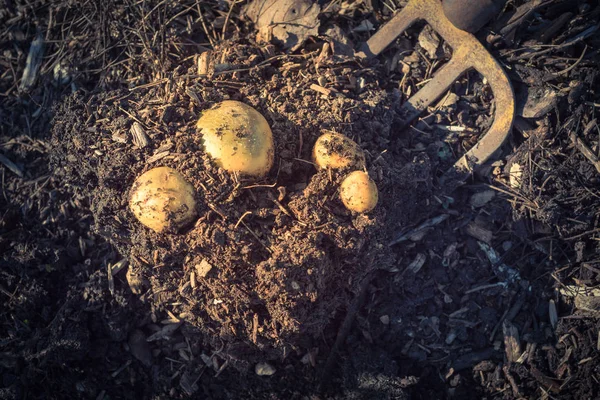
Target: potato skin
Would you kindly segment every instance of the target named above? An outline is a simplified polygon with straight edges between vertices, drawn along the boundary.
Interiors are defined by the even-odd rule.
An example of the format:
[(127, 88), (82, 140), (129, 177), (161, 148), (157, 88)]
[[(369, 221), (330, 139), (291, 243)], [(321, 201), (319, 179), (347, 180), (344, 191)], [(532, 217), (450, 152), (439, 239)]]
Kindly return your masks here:
[(343, 203), (347, 209), (359, 213), (367, 213), (371, 211), (376, 207), (378, 200), (378, 190), (374, 181), (364, 171), (354, 171), (345, 177), (340, 186), (340, 196)]
[(216, 162), (218, 166), (228, 171), (259, 178), (265, 176), (272, 167), (274, 159), (274, 148), (273, 135), (266, 119), (257, 110), (246, 104), (238, 101), (228, 100), (217, 104), (213, 107), (203, 112), (197, 123), (197, 129), (202, 134), (205, 150)]
[(166, 232), (175, 233), (193, 221), (196, 216), (195, 188), (176, 170), (168, 167), (158, 167), (145, 172), (136, 179), (132, 187), (129, 202), (129, 207), (137, 219), (144, 225), (159, 233)]
[(365, 158), (364, 153), (357, 143), (346, 136), (335, 132), (329, 132), (320, 136), (315, 143), (313, 150), (313, 159), (318, 168), (323, 169), (329, 168), (338, 169), (352, 167), (360, 169), (365, 167)]

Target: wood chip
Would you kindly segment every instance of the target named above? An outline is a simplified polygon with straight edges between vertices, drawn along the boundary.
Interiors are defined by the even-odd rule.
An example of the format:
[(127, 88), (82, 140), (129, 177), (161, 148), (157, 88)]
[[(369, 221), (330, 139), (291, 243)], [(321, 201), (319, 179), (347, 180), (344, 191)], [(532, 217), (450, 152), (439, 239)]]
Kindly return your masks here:
[(446, 344), (450, 345), (453, 343), (457, 336), (456, 330), (453, 329), (448, 335), (447, 335), (445, 340)]
[(527, 89), (527, 97), (520, 114), (525, 118), (539, 119), (555, 108), (558, 101), (558, 95), (556, 91), (550, 88), (543, 88), (536, 87)]
[(38, 34), (31, 44), (29, 50), (22, 78), (19, 87), (19, 91), (28, 91), (34, 84), (38, 76), (40, 67), (43, 61), (44, 49), (44, 38), (42, 34)]
[(549, 319), (552, 326), (555, 330), (557, 325), (558, 319), (557, 311), (555, 302), (551, 299), (549, 302)]
[(144, 289), (145, 284), (145, 280), (142, 275), (137, 273), (130, 267), (127, 271), (126, 278), (131, 291), (135, 294), (138, 295), (142, 293)]
[(186, 371), (182, 375), (180, 379), (180, 386), (182, 389), (186, 394), (186, 395), (191, 396), (200, 389), (197, 383), (199, 376), (194, 378)]
[(425, 263), (427, 258), (425, 254), (421, 253), (418, 253), (415, 257), (415, 259), (407, 266), (406, 271), (409, 271), (414, 273), (414, 274), (418, 273)]
[(3, 155), (1, 153), (0, 156), (0, 163), (1, 163), (7, 167), (8, 169), (21, 178), (23, 178), (24, 175), (22, 170), (14, 163), (9, 159)]
[(107, 266), (108, 287), (110, 294), (113, 295), (114, 295), (114, 289), (115, 291), (114, 282), (112, 271), (112, 265), (109, 263)]
[(509, 363), (516, 362), (520, 357), (522, 352), (521, 349), (520, 340), (518, 330), (516, 326), (510, 322), (505, 320), (502, 325), (503, 334), (504, 336), (505, 352)]
[(428, 25), (426, 25), (419, 35), (418, 38), (419, 45), (426, 51), (431, 59), (437, 59), (437, 51), (439, 47), (440, 43), (440, 39), (435, 31)]
[(122, 133), (113, 133), (112, 136), (112, 140), (118, 143), (126, 144), (128, 142), (128, 138), (126, 134), (124, 132)]
[(273, 375), (276, 371), (276, 370), (273, 366), (268, 363), (264, 362), (262, 362), (255, 365), (255, 373), (260, 376), (269, 376)]
[(197, 93), (193, 90), (189, 88), (186, 89), (186, 94), (192, 99), (197, 106), (201, 106), (202, 104), (202, 103)]
[(522, 183), (523, 169), (520, 164), (516, 163), (514, 163), (510, 166), (509, 175), (509, 183), (511, 187), (516, 189), (520, 188)]
[(413, 240), (414, 235), (421, 233), (425, 233), (431, 228), (439, 224), (449, 218), (450, 214), (442, 214), (430, 219), (425, 221), (413, 229), (408, 230), (403, 232), (399, 235), (392, 241), (388, 245), (392, 246), (407, 240)]
[(259, 318), (258, 314), (254, 313), (253, 318), (253, 325), (252, 338), (252, 342), (255, 344), (257, 344), (257, 338), (259, 323)]
[(534, 365), (530, 365), (530, 371), (533, 376), (540, 384), (548, 389), (553, 392), (556, 393), (560, 392), (560, 385), (554, 380), (542, 374)]
[(122, 259), (118, 261), (118, 262), (111, 266), (111, 273), (113, 277), (116, 275), (126, 267), (128, 262), (127, 258), (122, 258)]
[(202, 360), (207, 367), (212, 368), (213, 366), (212, 358), (204, 353), (202, 353), (200, 357), (201, 357)]
[(521, 280), (520, 276), (519, 271), (501, 262), (501, 259), (498, 253), (488, 244), (481, 241), (477, 241), (478, 245), (480, 248), (486, 255), (492, 267), (494, 273), (498, 278), (502, 280), (504, 284), (509, 283), (507, 282), (513, 283)]
[(318, 92), (328, 97), (331, 97), (332, 95), (340, 97), (344, 97), (343, 94), (332, 88), (326, 88), (322, 86), (315, 84), (311, 84), (310, 88), (313, 90)]
[(134, 145), (139, 148), (143, 148), (149, 145), (150, 141), (149, 137), (146, 134), (144, 129), (141, 124), (136, 121), (133, 124), (130, 131), (132, 135), (132, 141)]
[(482, 242), (489, 244), (491, 244), (493, 237), (493, 232), (483, 227), (475, 222), (472, 222), (467, 225), (465, 230), (467, 234)]
[(209, 50), (204, 52), (198, 57), (197, 64), (197, 71), (198, 75), (203, 76), (209, 75), (208, 74), (209, 70), (210, 62), (212, 58), (212, 52), (213, 51)]
[(486, 191), (479, 192), (472, 195), (469, 200), (469, 204), (474, 208), (478, 208), (482, 207), (491, 201), (495, 196), (496, 192), (493, 190), (484, 190)]
[(197, 276), (202, 278), (206, 277), (213, 267), (209, 262), (204, 259), (201, 262), (195, 266)]
[(163, 339), (167, 339), (181, 326), (182, 322), (178, 322), (180, 323), (175, 323), (166, 325), (159, 331), (147, 338), (147, 342), (151, 342)]
[(437, 104), (435, 107), (437, 109), (444, 107), (450, 107), (456, 104), (460, 98), (459, 97), (459, 96), (454, 93), (450, 92), (448, 92)]
[(197, 284), (196, 279), (196, 275), (195, 271), (191, 271), (190, 276), (190, 284), (193, 290), (194, 289), (195, 289)]
[(579, 310), (590, 312), (594, 314), (600, 314), (600, 297), (588, 296), (584, 296), (580, 295), (575, 297), (574, 301), (575, 307)]
[(140, 330), (136, 329), (130, 334), (128, 341), (129, 348), (132, 355), (146, 366), (150, 366), (152, 363), (152, 353), (147, 341), (146, 335)]
[(170, 151), (161, 151), (163, 152), (158, 152), (158, 153), (148, 158), (147, 161), (148, 164), (153, 163), (169, 155), (170, 153)]
[(600, 174), (600, 161), (594, 152), (586, 145), (582, 139), (578, 137), (577, 133), (575, 131), (571, 131), (569, 134), (570, 139), (577, 148), (588, 160), (596, 169)]

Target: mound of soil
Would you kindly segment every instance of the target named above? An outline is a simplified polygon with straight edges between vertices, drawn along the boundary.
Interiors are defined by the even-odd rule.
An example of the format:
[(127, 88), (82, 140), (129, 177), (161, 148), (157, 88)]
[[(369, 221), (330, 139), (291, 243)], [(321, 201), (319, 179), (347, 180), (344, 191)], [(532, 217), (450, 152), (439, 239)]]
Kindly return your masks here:
[[(193, 67), (175, 69), (166, 94), (153, 87), (104, 93), (87, 97), (76, 94), (67, 99), (56, 112), (52, 134), (54, 171), (66, 182), (89, 190), (95, 230), (112, 243), (129, 263), (127, 279), (132, 291), (151, 304), (154, 311), (166, 311), (196, 328), (218, 348), (224, 342), (226, 352), (241, 366), (247, 361), (283, 356), (299, 344), (310, 345), (356, 294), (362, 279), (374, 269), (388, 269), (397, 261), (388, 244), (399, 229), (420, 219), (431, 202), (432, 166), (427, 152), (410, 152), (407, 138), (393, 139), (399, 100), (371, 82), (369, 90), (357, 91), (330, 99), (311, 89), (313, 71), (340, 66), (340, 62), (318, 63), (309, 55), (291, 59), (289, 69), (274, 68), (266, 62), (258, 45), (231, 42), (217, 49), (214, 58), (236, 68), (227, 74), (212, 73), (211, 78), (198, 79)], [(264, 182), (247, 181), (220, 170), (203, 151), (201, 134), (194, 127), (200, 112), (225, 99), (241, 100), (259, 110), (269, 121), (275, 140), (276, 165)], [(129, 191), (136, 177), (148, 169), (163, 165), (178, 169), (197, 190), (199, 218), (193, 227), (179, 234), (158, 234), (140, 224), (128, 208)], [(355, 139), (366, 153), (368, 170), (380, 189), (380, 203), (372, 213), (362, 215), (348, 213), (339, 200), (338, 185), (348, 171), (316, 170), (310, 160), (313, 145), (319, 135), (333, 130)], [(133, 123), (141, 124), (151, 143), (141, 147), (131, 133)], [(349, 72), (356, 72), (357, 64), (341, 63)]]

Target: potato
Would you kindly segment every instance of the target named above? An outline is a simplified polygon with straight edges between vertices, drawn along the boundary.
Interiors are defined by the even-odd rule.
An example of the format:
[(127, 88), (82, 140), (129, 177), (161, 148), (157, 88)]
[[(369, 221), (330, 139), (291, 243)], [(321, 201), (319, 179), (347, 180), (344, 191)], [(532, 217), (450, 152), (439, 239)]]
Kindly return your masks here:
[(366, 213), (374, 209), (378, 201), (378, 191), (375, 183), (364, 171), (354, 171), (346, 176), (342, 182), (340, 188), (340, 196), (343, 203), (347, 209), (359, 213)]
[(359, 168), (364, 168), (365, 164), (365, 157), (361, 148), (352, 140), (344, 135), (332, 132), (321, 135), (317, 140), (314, 146), (313, 153), (313, 159), (318, 168), (324, 169), (328, 168), (339, 169), (350, 167)]
[(144, 173), (137, 178), (132, 187), (129, 205), (132, 212), (141, 223), (157, 232), (176, 232), (193, 221), (196, 216), (196, 210), (195, 191), (192, 185), (186, 181), (182, 174), (170, 167), (157, 167)]
[(257, 110), (241, 102), (228, 100), (217, 104), (210, 109), (203, 112), (197, 123), (197, 127), (203, 138), (205, 150), (216, 162), (218, 166), (230, 172), (236, 172), (246, 176), (261, 177), (266, 175), (272, 167), (274, 159), (274, 146), (272, 133), (267, 121)]

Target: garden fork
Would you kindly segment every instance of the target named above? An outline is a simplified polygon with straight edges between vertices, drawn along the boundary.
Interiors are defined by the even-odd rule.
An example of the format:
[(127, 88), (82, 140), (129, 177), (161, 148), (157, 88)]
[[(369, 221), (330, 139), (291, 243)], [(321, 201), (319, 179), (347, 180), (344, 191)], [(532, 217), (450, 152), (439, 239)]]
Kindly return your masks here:
[(417, 21), (425, 20), (453, 49), (452, 58), (434, 74), (431, 80), (402, 106), (401, 115), (406, 126), (431, 104), (443, 95), (460, 76), (469, 70), (474, 69), (484, 77), (491, 87), (495, 100), (495, 112), (493, 124), (473, 148), (466, 152), (454, 165), (454, 171), (459, 172), (465, 178), (484, 164), (501, 146), (511, 131), (515, 112), (515, 103), (513, 90), (506, 74), (498, 63), (472, 33), (476, 31), (491, 19), (500, 9), (506, 0), (444, 0), (444, 5), (438, 0), (410, 0), (406, 6), (365, 43), (361, 47), (357, 55), (368, 59), (376, 56), (381, 52), (404, 31)]

